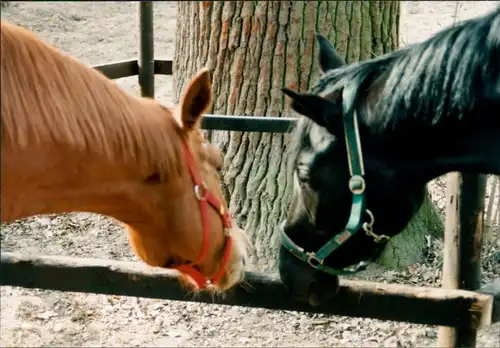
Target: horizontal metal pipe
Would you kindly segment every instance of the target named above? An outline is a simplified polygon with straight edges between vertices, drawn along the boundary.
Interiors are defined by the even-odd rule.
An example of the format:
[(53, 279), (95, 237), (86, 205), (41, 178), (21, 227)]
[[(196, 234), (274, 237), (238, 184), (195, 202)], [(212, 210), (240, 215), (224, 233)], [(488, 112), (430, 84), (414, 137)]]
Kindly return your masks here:
[[(124, 61), (121, 61), (104, 64), (92, 67), (95, 69), (103, 73), (107, 77), (111, 79), (116, 79), (133, 76), (137, 76), (139, 72), (138, 61), (136, 60), (128, 60)], [(172, 60), (154, 60), (154, 74), (165, 75), (172, 75)]]
[(201, 122), (202, 129), (238, 131), (251, 132), (260, 132), (283, 133), (289, 133), (292, 129), (296, 121), (296, 118), (284, 117), (273, 117), (251, 116), (233, 116), (205, 114)]

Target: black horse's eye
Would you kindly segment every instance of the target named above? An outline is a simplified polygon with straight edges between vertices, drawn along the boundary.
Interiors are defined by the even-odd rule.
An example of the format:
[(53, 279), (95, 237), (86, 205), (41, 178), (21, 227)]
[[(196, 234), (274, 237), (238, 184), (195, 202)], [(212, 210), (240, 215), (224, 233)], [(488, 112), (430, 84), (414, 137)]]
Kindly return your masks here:
[(302, 183), (306, 183), (309, 181), (310, 177), (310, 173), (309, 166), (303, 163), (301, 163), (299, 162), (297, 166), (297, 174), (298, 180)]
[(298, 175), (297, 175), (300, 182), (303, 184), (307, 183), (309, 180), (309, 172), (307, 171), (298, 170)]

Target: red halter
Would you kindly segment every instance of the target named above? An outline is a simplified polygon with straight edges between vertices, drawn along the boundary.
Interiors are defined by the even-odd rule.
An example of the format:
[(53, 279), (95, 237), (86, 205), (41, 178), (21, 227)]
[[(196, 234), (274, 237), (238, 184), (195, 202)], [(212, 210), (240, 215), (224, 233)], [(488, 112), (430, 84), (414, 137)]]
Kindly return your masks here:
[[(213, 194), (213, 193), (207, 190), (200, 177), (192, 154), (185, 140), (182, 139), (187, 165), (194, 183), (194, 192), (197, 199), (199, 199), (202, 224), (203, 238), (203, 244), (200, 254), (196, 260), (190, 263), (171, 267), (191, 276), (201, 290), (213, 284), (219, 282), (228, 263), (232, 246), (232, 239), (230, 235), (230, 230), (232, 226), (232, 222), (230, 214)], [(221, 217), (224, 229), (224, 234), (226, 239), (222, 261), (219, 269), (211, 279), (207, 279), (197, 268), (193, 267), (204, 259), (208, 251), (210, 234), (210, 223), (208, 215), (208, 203), (217, 210)]]

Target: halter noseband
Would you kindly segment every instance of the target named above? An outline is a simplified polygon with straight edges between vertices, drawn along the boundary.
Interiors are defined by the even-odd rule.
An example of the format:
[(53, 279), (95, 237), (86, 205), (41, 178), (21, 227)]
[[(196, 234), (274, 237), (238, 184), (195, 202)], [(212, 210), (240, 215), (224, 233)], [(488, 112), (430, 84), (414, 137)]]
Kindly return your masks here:
[[(229, 261), (230, 254), (232, 246), (232, 238), (230, 234), (230, 230), (232, 226), (232, 220), (229, 211), (225, 210), (223, 205), (215, 196), (212, 192), (208, 191), (200, 177), (191, 151), (185, 139), (182, 140), (185, 156), (188, 168), (194, 183), (194, 192), (195, 196), (199, 202), (202, 223), (203, 239), (203, 243), (201, 251), (197, 259), (190, 263), (171, 267), (189, 275), (196, 283), (200, 289), (204, 289), (219, 282)], [(197, 269), (194, 266), (200, 263), (205, 257), (208, 251), (210, 235), (210, 221), (208, 215), (208, 205), (211, 205), (221, 216), (224, 229), (225, 243), (223, 255), (220, 267), (214, 276), (209, 279), (206, 277)]]
[[(359, 89), (355, 83), (344, 87), (342, 94), (345, 138), (350, 176), (348, 184), (350, 190), (353, 195), (349, 219), (344, 230), (333, 237), (327, 242), (316, 252), (307, 252), (292, 241), (284, 232), (284, 228), (280, 228), (281, 240), (283, 247), (300, 260), (307, 263), (313, 268), (319, 271), (334, 275), (343, 275), (354, 274), (365, 267), (359, 266), (353, 270), (337, 269), (324, 265), (324, 260), (335, 250), (341, 246), (361, 229), (363, 229), (367, 235), (373, 237), (376, 243), (389, 240), (388, 236), (375, 234), (372, 229), (375, 220), (371, 211), (366, 208), (365, 197), (364, 193), (366, 188), (364, 166), (356, 110), (354, 102), (357, 98), (357, 94)], [(362, 216), (365, 212), (371, 220), (363, 223)]]

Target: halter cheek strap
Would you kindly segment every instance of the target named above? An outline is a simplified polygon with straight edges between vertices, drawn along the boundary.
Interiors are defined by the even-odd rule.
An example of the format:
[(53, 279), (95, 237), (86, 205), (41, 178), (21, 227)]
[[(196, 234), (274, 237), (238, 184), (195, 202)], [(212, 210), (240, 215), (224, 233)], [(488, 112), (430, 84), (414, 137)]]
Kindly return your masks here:
[[(192, 154), (186, 141), (182, 139), (186, 162), (194, 184), (194, 193), (199, 203), (201, 217), (203, 236), (203, 242), (201, 251), (197, 259), (190, 263), (171, 267), (190, 276), (201, 290), (219, 282), (223, 275), (229, 261), (232, 245), (232, 239), (230, 232), (232, 225), (232, 219), (230, 213), (226, 210), (222, 204), (213, 193), (207, 190), (200, 177)], [(224, 249), (220, 267), (216, 273), (209, 279), (199, 271), (195, 266), (201, 262), (207, 255), (210, 244), (210, 220), (208, 214), (208, 208), (210, 204), (218, 213), (221, 217), (224, 229), (225, 241)]]

